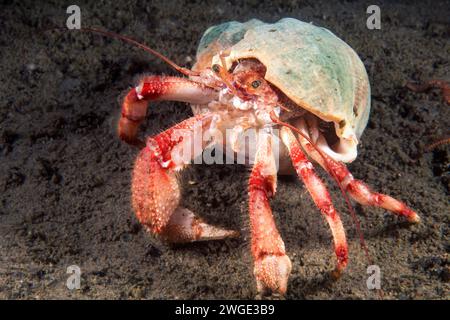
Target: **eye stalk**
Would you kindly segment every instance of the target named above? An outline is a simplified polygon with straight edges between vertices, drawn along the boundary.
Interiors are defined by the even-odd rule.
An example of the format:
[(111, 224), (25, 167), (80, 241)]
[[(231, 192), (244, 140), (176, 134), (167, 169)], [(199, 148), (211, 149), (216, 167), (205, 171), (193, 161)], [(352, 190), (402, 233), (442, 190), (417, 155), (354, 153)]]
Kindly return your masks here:
[[(226, 86), (233, 94), (238, 95), (238, 93), (234, 87), (231, 82), (232, 80), (232, 76), (227, 70), (225, 67), (221, 66), (218, 64), (213, 64), (211, 68), (213, 71), (215, 73), (220, 77)], [(224, 63), (224, 61), (221, 62)]]

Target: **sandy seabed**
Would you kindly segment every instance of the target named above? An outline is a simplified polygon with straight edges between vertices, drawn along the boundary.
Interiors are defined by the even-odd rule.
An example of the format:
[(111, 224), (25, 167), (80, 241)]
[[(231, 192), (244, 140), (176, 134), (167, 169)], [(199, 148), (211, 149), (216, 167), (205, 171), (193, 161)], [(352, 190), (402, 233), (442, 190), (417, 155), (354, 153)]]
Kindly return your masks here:
[[(0, 298), (26, 299), (47, 298), (158, 298), (255, 298), (256, 292), (249, 252), (246, 181), (248, 169), (240, 165), (194, 165), (183, 173), (183, 204), (212, 223), (243, 231), (239, 239), (201, 243), (172, 247), (164, 244), (144, 230), (136, 219), (130, 205), (130, 182), (133, 163), (138, 151), (118, 140), (115, 130), (120, 112), (119, 100), (140, 74), (175, 74), (168, 66), (144, 52), (119, 41), (79, 32), (43, 31), (65, 25), (66, 7), (56, 0), (40, 4), (30, 1), (7, 1), (0, 5), (0, 191)], [(429, 143), (449, 133), (449, 111), (438, 91), (422, 94), (410, 92), (404, 86), (408, 80), (449, 79), (450, 34), (449, 27), (450, 6), (448, 1), (378, 2), (382, 13), (381, 30), (367, 30), (366, 2), (277, 1), (219, 2), (209, 5), (170, 1), (148, 3), (144, 1), (112, 2), (108, 5), (79, 1), (83, 26), (94, 26), (135, 37), (183, 65), (192, 66), (199, 38), (209, 26), (229, 20), (246, 21), (254, 17), (271, 23), (283, 17), (292, 17), (328, 28), (354, 48), (366, 66), (372, 86), (372, 113), (360, 145), (358, 159), (348, 166), (353, 174), (379, 191), (401, 199), (419, 212), (423, 222), (413, 226), (381, 209), (355, 206), (371, 256), (382, 272), (382, 288), (386, 299), (446, 299), (449, 294), (449, 147), (438, 148), (415, 161), (416, 154)], [(368, 262), (359, 244), (358, 235), (338, 189), (327, 178), (336, 205), (342, 214), (349, 241), (350, 259), (346, 273), (337, 281), (330, 281), (327, 275), (335, 263), (330, 231), (302, 184), (294, 177), (280, 177), (277, 196), (270, 203), (293, 266), (286, 299), (371, 299), (379, 296), (366, 288)], [(152, 105), (140, 135), (154, 134), (192, 115), (190, 108), (183, 103), (161, 102)], [(68, 290), (66, 268), (71, 265), (79, 266), (82, 273), (80, 290)]]

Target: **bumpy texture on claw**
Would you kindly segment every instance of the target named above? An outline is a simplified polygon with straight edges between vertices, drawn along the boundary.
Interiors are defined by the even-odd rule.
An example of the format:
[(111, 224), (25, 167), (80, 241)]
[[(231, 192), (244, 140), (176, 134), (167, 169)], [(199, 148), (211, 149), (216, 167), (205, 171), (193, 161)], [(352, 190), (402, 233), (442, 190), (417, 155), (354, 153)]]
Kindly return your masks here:
[(172, 153), (176, 151), (175, 147), (183, 142), (183, 137), (176, 135), (176, 130), (192, 130), (197, 123), (206, 126), (211, 118), (205, 115), (190, 118), (148, 140), (147, 145), (139, 154), (134, 167), (132, 183), (132, 197), (133, 207), (139, 221), (151, 232), (170, 242), (187, 242), (204, 240), (221, 239), (228, 237), (235, 237), (239, 234), (235, 231), (222, 229), (208, 224), (187, 209), (179, 206), (180, 198), (180, 190), (177, 179), (175, 169), (181, 169), (185, 164), (177, 162), (178, 157), (173, 157)]
[(258, 292), (265, 294), (269, 292), (275, 292), (283, 295), (286, 293), (288, 280), (291, 270), (291, 264), (290, 260), (286, 254), (283, 241), (276, 227), (268, 199), (274, 195), (276, 187), (276, 169), (271, 146), (271, 139), (269, 135), (261, 133), (258, 140), (258, 149), (254, 166), (251, 173), (249, 181), (249, 208), (251, 232), (251, 248), (254, 261), (254, 272), (257, 284)]

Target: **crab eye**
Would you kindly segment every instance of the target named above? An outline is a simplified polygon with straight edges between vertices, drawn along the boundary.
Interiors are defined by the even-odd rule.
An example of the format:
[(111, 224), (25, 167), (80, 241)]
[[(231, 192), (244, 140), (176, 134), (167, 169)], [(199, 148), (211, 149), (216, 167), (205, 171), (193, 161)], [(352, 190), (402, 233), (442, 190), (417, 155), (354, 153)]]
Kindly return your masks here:
[(261, 84), (261, 81), (260, 80), (256, 80), (252, 82), (251, 85), (254, 89), (258, 88)]
[(220, 71), (220, 66), (218, 64), (214, 64), (213, 66), (212, 64), (212, 69), (215, 73), (219, 73)]

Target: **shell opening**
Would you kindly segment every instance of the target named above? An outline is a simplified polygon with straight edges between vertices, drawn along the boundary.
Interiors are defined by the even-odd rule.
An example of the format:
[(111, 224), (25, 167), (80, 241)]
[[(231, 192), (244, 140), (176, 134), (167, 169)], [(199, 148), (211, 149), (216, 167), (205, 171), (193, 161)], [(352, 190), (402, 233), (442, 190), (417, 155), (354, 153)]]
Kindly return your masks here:
[(332, 121), (327, 121), (322, 119), (316, 115), (304, 109), (297, 105), (285, 95), (278, 88), (274, 87), (278, 95), (279, 101), (291, 111), (289, 112), (282, 110), (281, 115), (281, 120), (285, 121), (304, 131), (319, 148), (333, 159), (337, 161), (341, 161), (347, 163), (351, 162), (356, 159), (358, 140), (354, 134), (348, 134), (350, 138), (340, 137), (337, 134), (340, 125)]
[[(279, 88), (268, 82), (272, 89), (276, 92), (279, 104), (284, 107), (281, 112), (280, 119), (289, 123), (306, 132), (314, 143), (326, 154), (336, 161), (351, 162), (357, 157), (357, 148), (358, 140), (353, 132), (343, 132), (339, 137), (337, 132), (342, 132), (342, 128), (345, 127), (345, 120), (338, 123), (332, 121), (323, 119), (298, 105), (283, 93)], [(231, 74), (235, 72), (239, 72), (244, 70), (250, 66), (255, 70), (259, 70), (259, 73), (265, 77), (266, 71), (266, 67), (257, 59), (251, 58), (233, 61), (229, 65), (228, 72)]]
[(293, 121), (294, 126), (303, 131), (320, 150), (336, 161), (341, 161), (346, 163), (351, 162), (357, 157), (357, 141), (343, 138), (344, 137), (339, 138), (336, 133), (334, 122), (327, 122), (308, 112), (303, 116)]

